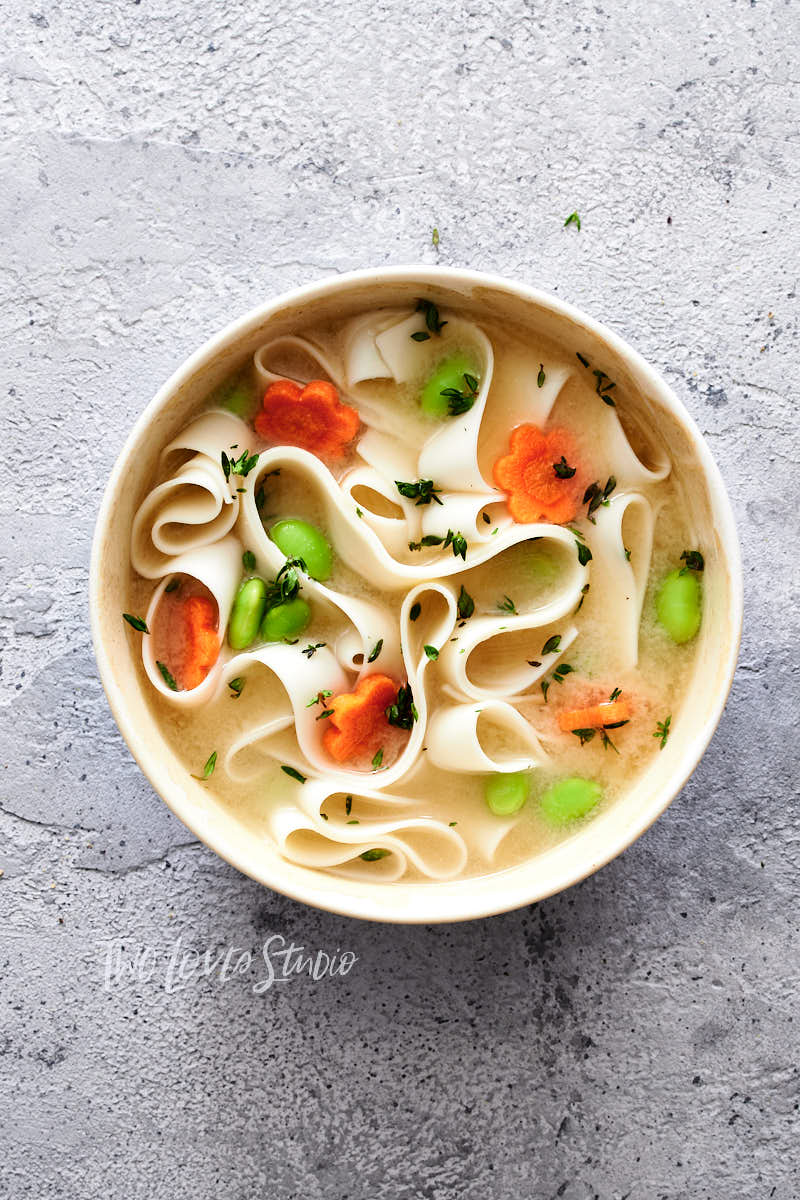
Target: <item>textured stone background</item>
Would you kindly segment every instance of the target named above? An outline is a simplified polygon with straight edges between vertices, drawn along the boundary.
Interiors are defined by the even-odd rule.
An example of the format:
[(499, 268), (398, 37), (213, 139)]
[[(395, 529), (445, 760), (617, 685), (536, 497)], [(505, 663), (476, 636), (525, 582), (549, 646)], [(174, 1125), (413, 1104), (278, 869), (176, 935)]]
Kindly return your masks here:
[[(187, 0), (1, 2), (3, 433), (0, 790), (0, 1194), (3, 1198), (266, 1197), (275, 1200), (771, 1198), (798, 1196), (798, 976), (797, 391), (798, 4), (776, 0), (606, 0), (442, 0), (190, 4)], [(704, 762), (672, 809), (628, 853), (580, 887), (529, 910), (462, 927), (384, 928), (315, 913), (259, 888), (193, 841), (141, 778), (113, 724), (95, 673), (87, 626), (86, 573), (94, 518), (108, 471), (133, 419), (170, 371), (221, 324), (281, 289), (356, 266), (418, 261), (489, 268), (542, 286), (605, 319), (661, 368), (704, 430), (727, 479), (744, 545), (748, 613), (740, 668), (722, 725)], [(255, 947), (276, 932), (314, 949), (350, 949), (359, 960), (346, 979), (293, 981), (257, 996), (251, 975), (166, 988), (170, 948)], [(104, 986), (104, 938), (158, 953), (152, 978)], [(561, 227), (577, 207), (584, 231)]]

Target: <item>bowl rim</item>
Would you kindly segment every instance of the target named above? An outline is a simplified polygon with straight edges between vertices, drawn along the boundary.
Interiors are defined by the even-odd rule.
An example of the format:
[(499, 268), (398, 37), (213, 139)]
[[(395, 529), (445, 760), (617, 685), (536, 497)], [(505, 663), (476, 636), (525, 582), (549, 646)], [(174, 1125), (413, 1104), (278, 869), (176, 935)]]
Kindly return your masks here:
[[(731, 504), (719, 469), (693, 417), (663, 377), (621, 336), (577, 307), (548, 292), (494, 273), (424, 263), (359, 269), (327, 277), (285, 291), (236, 318), (202, 344), (183, 361), (158, 390), (131, 427), (107, 481), (95, 525), (89, 572), (89, 608), (93, 644), (100, 676), (113, 717), (129, 749), (151, 786), (179, 820), (205, 845), (232, 866), (268, 888), (295, 900), (338, 915), (397, 924), (435, 924), (487, 918), (543, 900), (591, 876), (631, 846), (673, 802), (700, 762), (721, 719), (733, 681), (740, 647), (743, 616), (743, 581), (740, 546)], [(267, 868), (259, 873), (236, 850), (206, 830), (198, 831), (197, 812), (188, 797), (166, 779), (163, 764), (127, 713), (124, 690), (117, 681), (103, 641), (101, 622), (102, 548), (114, 513), (115, 499), (136, 445), (153, 417), (198, 370), (285, 307), (315, 301), (370, 281), (384, 285), (418, 283), (421, 287), (484, 287), (508, 293), (568, 320), (605, 342), (624, 362), (634, 368), (688, 436), (708, 486), (714, 510), (715, 525), (727, 570), (726, 601), (730, 634), (716, 698), (703, 725), (694, 734), (674, 775), (658, 789), (655, 797), (599, 855), (581, 856), (574, 869), (564, 869), (543, 887), (532, 872), (523, 886), (503, 887), (503, 871), (490, 875), (501, 885), (480, 901), (465, 888), (459, 904), (448, 901), (445, 911), (430, 911), (437, 903), (437, 882), (412, 885), (431, 898), (424, 911), (410, 911), (402, 906), (377, 906), (368, 899), (375, 887), (388, 891), (387, 885), (351, 881), (346, 904), (325, 889), (326, 873), (305, 869), (308, 884), (282, 879)], [(446, 881), (444, 887), (470, 881)]]

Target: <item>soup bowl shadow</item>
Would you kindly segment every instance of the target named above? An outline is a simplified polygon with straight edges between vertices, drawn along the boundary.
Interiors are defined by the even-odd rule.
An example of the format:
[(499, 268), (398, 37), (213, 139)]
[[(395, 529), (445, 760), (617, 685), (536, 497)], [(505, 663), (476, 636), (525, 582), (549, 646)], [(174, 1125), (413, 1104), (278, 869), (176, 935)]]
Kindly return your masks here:
[[(649, 827), (678, 794), (706, 750), (723, 711), (735, 669), (742, 624), (742, 575), (738, 540), (731, 507), (718, 469), (694, 421), (658, 372), (609, 329), (559, 299), (516, 282), (468, 270), (413, 266), (359, 271), (307, 285), (269, 301), (226, 327), (186, 360), (160, 390), (136, 422), (112, 471), (98, 516), (90, 570), (90, 612), (97, 663), (113, 715), (137, 763), (171, 810), (198, 838), (235, 867), (275, 891), (321, 909), (363, 919), (403, 923), (449, 922), (485, 917), (535, 902), (573, 885), (617, 856)], [(370, 308), (409, 304), (422, 295), (442, 306), (478, 308), (490, 318), (568, 345), (579, 346), (638, 401), (643, 421), (658, 430), (680, 475), (689, 482), (686, 498), (705, 556), (702, 621), (692, 679), (668, 742), (625, 795), (561, 843), (533, 859), (497, 873), (449, 881), (375, 883), (341, 878), (286, 861), (268, 841), (253, 834), (230, 809), (190, 777), (174, 753), (149, 704), (120, 614), (127, 609), (131, 577), (129, 554), (132, 519), (153, 475), (161, 448), (187, 423), (206, 395), (269, 338)]]

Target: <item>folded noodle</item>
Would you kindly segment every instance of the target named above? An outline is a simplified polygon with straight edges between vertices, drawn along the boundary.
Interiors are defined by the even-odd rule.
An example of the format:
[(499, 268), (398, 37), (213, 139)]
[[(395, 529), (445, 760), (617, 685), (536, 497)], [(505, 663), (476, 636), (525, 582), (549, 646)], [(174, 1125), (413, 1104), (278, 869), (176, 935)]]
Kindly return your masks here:
[(608, 661), (622, 668), (635, 667), (638, 661), (639, 630), (652, 553), (654, 513), (650, 503), (640, 492), (614, 493), (607, 506), (601, 506), (596, 513), (596, 529), (590, 538), (593, 555), (592, 591), (602, 598), (605, 617)]
[[(210, 546), (202, 546), (175, 557), (169, 561), (169, 575), (184, 574), (197, 580), (205, 586), (215, 599), (217, 606), (221, 648), (217, 662), (203, 681), (191, 690), (173, 690), (168, 686), (157, 663), (153, 636), (142, 637), (142, 658), (145, 671), (152, 685), (161, 696), (175, 706), (187, 708), (198, 707), (211, 699), (216, 690), (223, 664), (230, 653), (224, 645), (224, 633), (227, 627), (235, 593), (241, 577), (241, 545), (235, 537), (229, 535)], [(169, 580), (166, 576), (152, 594), (146, 617), (147, 628), (154, 630), (157, 626), (159, 604)]]
[[(231, 531), (238, 517), (239, 507), (238, 495), (225, 478), (221, 462), (221, 451), (238, 442), (245, 448), (252, 433), (244, 423), (230, 414), (213, 411), (196, 420), (166, 447), (161, 457), (162, 468), (174, 470), (172, 476), (151, 490), (140, 505), (133, 519), (131, 542), (131, 559), (134, 569), (145, 578), (157, 578), (171, 570), (171, 559), (175, 556), (215, 542)], [(175, 467), (176, 459), (187, 452), (193, 452), (192, 457)]]

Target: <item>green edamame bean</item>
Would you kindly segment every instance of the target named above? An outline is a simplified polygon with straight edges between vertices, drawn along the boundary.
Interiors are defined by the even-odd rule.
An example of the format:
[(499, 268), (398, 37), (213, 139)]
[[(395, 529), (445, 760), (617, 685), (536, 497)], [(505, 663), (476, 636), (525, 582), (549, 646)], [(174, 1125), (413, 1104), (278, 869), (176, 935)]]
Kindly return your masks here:
[(223, 406), (244, 420), (250, 420), (258, 403), (257, 398), (254, 403), (253, 388), (241, 383), (232, 387), (223, 400)]
[(701, 621), (701, 586), (699, 580), (694, 572), (683, 569), (673, 571), (664, 578), (656, 597), (656, 613), (660, 623), (674, 642), (683, 643), (692, 639), (698, 631)]
[(602, 789), (597, 782), (579, 777), (570, 777), (553, 784), (541, 797), (540, 804), (543, 815), (554, 824), (564, 824), (584, 816), (592, 810), (602, 797)]
[(293, 637), (306, 628), (309, 622), (311, 613), (310, 607), (306, 601), (299, 597), (295, 597), (291, 600), (277, 605), (267, 610), (261, 623), (260, 634), (262, 639), (271, 642)]
[(236, 650), (244, 650), (253, 642), (258, 633), (266, 604), (266, 583), (258, 577), (244, 580), (236, 593), (229, 622), (228, 639), (232, 648)]
[(445, 417), (450, 413), (449, 398), (440, 394), (444, 389), (453, 388), (468, 397), (469, 393), (464, 377), (465, 373), (478, 378), (478, 372), (473, 362), (464, 355), (456, 355), (442, 362), (428, 379), (423, 388), (420, 397), (420, 406), (427, 415), (435, 417)]
[(526, 772), (500, 773), (489, 776), (484, 783), (484, 797), (489, 808), (495, 815), (502, 816), (512, 815), (522, 808), (528, 797), (530, 785), (530, 775)]
[(310, 523), (297, 519), (286, 519), (278, 522), (270, 528), (269, 535), (273, 541), (288, 558), (302, 558), (306, 565), (308, 574), (315, 580), (323, 581), (329, 578), (332, 570), (332, 551), (330, 545), (320, 531)]

